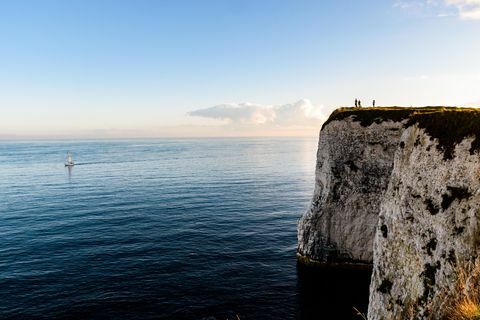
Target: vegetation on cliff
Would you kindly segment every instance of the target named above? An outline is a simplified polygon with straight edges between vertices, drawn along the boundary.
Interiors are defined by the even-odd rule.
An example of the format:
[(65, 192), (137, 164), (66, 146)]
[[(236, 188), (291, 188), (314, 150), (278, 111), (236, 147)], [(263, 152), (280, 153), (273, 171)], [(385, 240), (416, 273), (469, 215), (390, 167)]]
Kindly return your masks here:
[(377, 107), (375, 108), (340, 108), (334, 111), (326, 122), (323, 124), (322, 129), (330, 122), (351, 117), (365, 127), (386, 121), (400, 122), (404, 121), (405, 128), (416, 124), (420, 128), (424, 129), (427, 134), (432, 138), (438, 140), (437, 148), (443, 152), (445, 160), (453, 158), (455, 146), (466, 138), (471, 137), (475, 138), (472, 142), (470, 150), (471, 154), (480, 149), (480, 131), (480, 109), (471, 108), (449, 107)]
[[(476, 320), (480, 319), (480, 261), (475, 260), (462, 263), (456, 267), (455, 272), (456, 282), (452, 289), (438, 293), (444, 302), (445, 307), (444, 311), (436, 305), (429, 303), (422, 307), (430, 310), (431, 314), (428, 319), (463, 320)], [(406, 307), (406, 314), (411, 315), (415, 315), (415, 309), (420, 306), (413, 304)], [(440, 315), (436, 313), (441, 310), (444, 314)]]

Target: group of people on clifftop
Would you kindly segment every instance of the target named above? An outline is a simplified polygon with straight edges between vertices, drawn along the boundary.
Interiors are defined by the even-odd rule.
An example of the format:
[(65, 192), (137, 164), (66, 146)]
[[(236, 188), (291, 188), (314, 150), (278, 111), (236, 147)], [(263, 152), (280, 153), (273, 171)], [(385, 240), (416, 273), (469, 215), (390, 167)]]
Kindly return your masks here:
[[(360, 99), (355, 99), (355, 108), (361, 108), (362, 106), (362, 101), (361, 103)], [(372, 107), (376, 108), (375, 107), (375, 100), (373, 100), (372, 105)]]
[[(355, 99), (355, 107), (361, 108), (362, 107), (361, 102), (359, 99)], [(375, 99), (374, 101), (373, 99), (372, 106), (373, 107), (375, 107), (376, 103)]]

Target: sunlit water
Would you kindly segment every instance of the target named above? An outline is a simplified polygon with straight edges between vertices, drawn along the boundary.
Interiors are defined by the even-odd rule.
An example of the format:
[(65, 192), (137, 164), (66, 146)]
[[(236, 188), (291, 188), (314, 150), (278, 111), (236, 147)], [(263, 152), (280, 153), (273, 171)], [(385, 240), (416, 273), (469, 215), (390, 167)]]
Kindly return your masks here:
[[(108, 142), (104, 141), (0, 142), (0, 318), (25, 319), (60, 318), (113, 319), (234, 319), (237, 315), (242, 319), (353, 319), (352, 305), (364, 311), (368, 292), (368, 274), (319, 272), (297, 267), (295, 256), (297, 220), (307, 206), (313, 191), (317, 139), (262, 139), (137, 140)], [(70, 170), (63, 166), (67, 150), (72, 152), (77, 165)]]

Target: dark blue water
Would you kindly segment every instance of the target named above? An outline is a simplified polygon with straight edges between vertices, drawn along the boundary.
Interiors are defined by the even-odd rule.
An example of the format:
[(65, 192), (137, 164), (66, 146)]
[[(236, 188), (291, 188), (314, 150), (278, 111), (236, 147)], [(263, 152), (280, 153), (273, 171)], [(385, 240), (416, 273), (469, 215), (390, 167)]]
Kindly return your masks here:
[[(352, 306), (365, 310), (368, 291), (368, 275), (343, 274), (311, 270), (297, 266), (295, 258), (297, 220), (307, 205), (313, 191), (316, 145), (317, 139), (229, 139), (48, 142), (1, 142), (0, 150), (0, 318), (25, 319), (59, 318), (106, 319), (234, 319), (237, 315), (242, 319), (331, 319), (352, 318)], [(70, 170), (63, 166), (66, 151), (72, 151), (77, 165)]]

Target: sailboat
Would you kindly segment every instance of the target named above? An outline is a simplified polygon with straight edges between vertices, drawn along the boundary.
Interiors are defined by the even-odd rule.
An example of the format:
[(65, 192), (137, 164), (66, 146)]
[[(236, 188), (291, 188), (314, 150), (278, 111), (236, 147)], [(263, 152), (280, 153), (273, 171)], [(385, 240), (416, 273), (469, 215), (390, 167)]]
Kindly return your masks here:
[(74, 166), (74, 163), (71, 152), (67, 152), (67, 155), (65, 165), (66, 167), (70, 167)]

